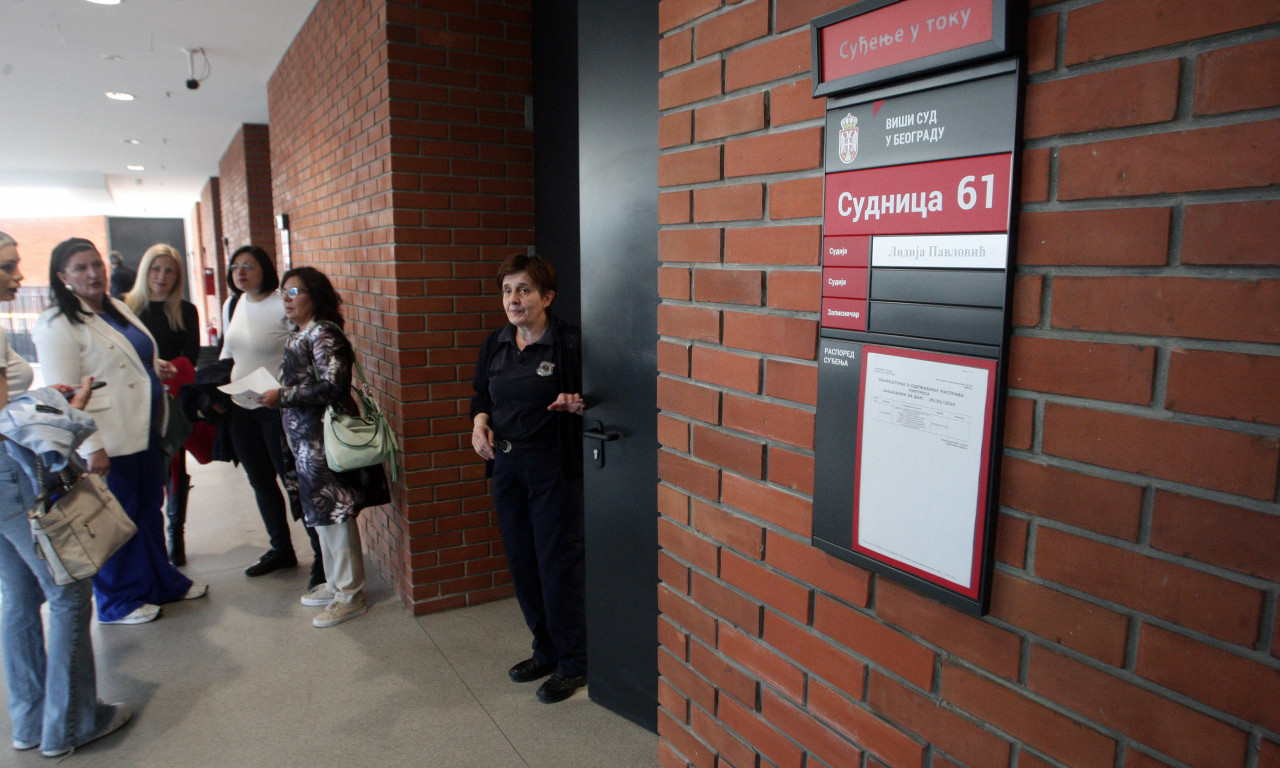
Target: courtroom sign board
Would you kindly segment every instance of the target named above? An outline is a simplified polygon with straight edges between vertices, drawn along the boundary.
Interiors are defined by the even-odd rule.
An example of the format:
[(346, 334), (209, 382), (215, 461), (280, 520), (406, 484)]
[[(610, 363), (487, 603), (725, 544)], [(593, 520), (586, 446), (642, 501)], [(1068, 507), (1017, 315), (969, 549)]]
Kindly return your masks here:
[[(814, 70), (828, 95), (824, 142), (824, 201), (813, 534), (813, 545), (965, 611), (983, 614), (989, 599), (999, 461), (998, 435), (1002, 418), (1014, 236), (1021, 70), (1018, 58), (989, 59), (1007, 46), (1005, 3), (970, 0), (876, 0), (814, 20), (815, 39), (823, 48)], [(958, 69), (954, 64), (978, 59), (980, 63)]]
[(813, 78), (815, 96), (838, 93), (1006, 53), (1010, 46), (1007, 0), (866, 0), (815, 19), (812, 24)]

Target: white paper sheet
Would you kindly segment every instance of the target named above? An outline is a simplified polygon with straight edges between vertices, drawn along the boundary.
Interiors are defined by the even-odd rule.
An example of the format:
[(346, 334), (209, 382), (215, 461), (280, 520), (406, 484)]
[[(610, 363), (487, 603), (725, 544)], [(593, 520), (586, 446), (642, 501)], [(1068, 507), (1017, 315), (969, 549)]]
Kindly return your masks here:
[(254, 409), (264, 407), (255, 401), (266, 391), (279, 388), (280, 384), (273, 375), (263, 367), (259, 367), (248, 375), (218, 387), (219, 391), (230, 395), (234, 403), (246, 409)]
[(989, 375), (986, 369), (867, 351), (865, 356), (856, 544), (967, 588), (971, 586), (975, 529), (981, 470)]

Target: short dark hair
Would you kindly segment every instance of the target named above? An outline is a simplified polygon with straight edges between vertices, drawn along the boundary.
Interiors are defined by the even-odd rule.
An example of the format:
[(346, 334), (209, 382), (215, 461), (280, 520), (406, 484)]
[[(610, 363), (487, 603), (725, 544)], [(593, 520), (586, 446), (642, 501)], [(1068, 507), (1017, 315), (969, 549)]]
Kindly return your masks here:
[(237, 249), (231, 256), (228, 262), (226, 281), (229, 289), (235, 294), (244, 293), (235, 286), (231, 265), (240, 254), (249, 253), (258, 263), (263, 272), (263, 280), (259, 290), (265, 293), (272, 291), (279, 287), (280, 282), (274, 261), (263, 248), (253, 245), (244, 245)]
[[(51, 303), (72, 323), (77, 324), (84, 322), (82, 318), (92, 315), (82, 308), (79, 298), (64, 283), (59, 274), (65, 271), (68, 261), (77, 254), (90, 251), (100, 255), (96, 246), (87, 238), (73, 237), (59, 243), (51, 252), (49, 275)], [(123, 319), (109, 297), (104, 297), (104, 312), (118, 320)]]
[(313, 267), (303, 266), (286, 271), (281, 281), (282, 285), (292, 278), (296, 278), (303, 286), (311, 300), (314, 320), (332, 322), (340, 328), (345, 328), (345, 323), (341, 310), (342, 300), (325, 274)]
[(531, 255), (516, 253), (504, 260), (498, 270), (497, 277), (499, 289), (507, 276), (521, 272), (527, 272), (535, 287), (543, 294), (556, 292), (558, 285), (556, 271), (549, 261), (537, 254)]

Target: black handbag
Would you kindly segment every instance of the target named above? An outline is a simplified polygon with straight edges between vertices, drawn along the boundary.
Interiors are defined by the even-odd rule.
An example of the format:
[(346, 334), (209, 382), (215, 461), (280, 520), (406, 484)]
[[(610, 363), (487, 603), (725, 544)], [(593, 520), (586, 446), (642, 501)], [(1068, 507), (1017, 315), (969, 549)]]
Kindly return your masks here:
[(184, 450), (184, 446), (193, 429), (192, 424), (171, 395), (166, 395), (168, 417), (163, 430), (158, 430), (161, 448), (166, 458), (171, 458)]

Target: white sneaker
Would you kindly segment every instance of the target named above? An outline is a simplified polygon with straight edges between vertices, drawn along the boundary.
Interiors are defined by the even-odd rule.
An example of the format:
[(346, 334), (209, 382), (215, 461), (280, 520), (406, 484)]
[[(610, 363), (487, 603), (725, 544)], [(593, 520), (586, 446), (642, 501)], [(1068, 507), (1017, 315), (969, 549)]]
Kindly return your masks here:
[(158, 605), (144, 603), (133, 611), (125, 616), (114, 620), (106, 621), (100, 621), (99, 623), (105, 625), (131, 625), (147, 623), (153, 621), (159, 616), (161, 609)]
[(302, 605), (315, 607), (326, 606), (333, 602), (335, 598), (335, 593), (325, 584), (319, 584), (312, 588), (301, 597), (300, 601)]
[(208, 593), (209, 588), (207, 584), (194, 584), (193, 584), (186, 593), (182, 596), (181, 600), (191, 600), (205, 597)]
[(41, 754), (46, 757), (60, 757), (70, 754), (77, 748), (104, 737), (118, 730), (130, 720), (133, 714), (133, 710), (126, 703), (121, 702), (110, 705), (114, 708), (112, 717), (104, 727), (79, 745), (50, 750), (42, 750)]
[(357, 617), (367, 612), (367, 605), (361, 596), (352, 602), (348, 603), (335, 600), (327, 605), (313, 621), (313, 626), (320, 628), (332, 626)]

